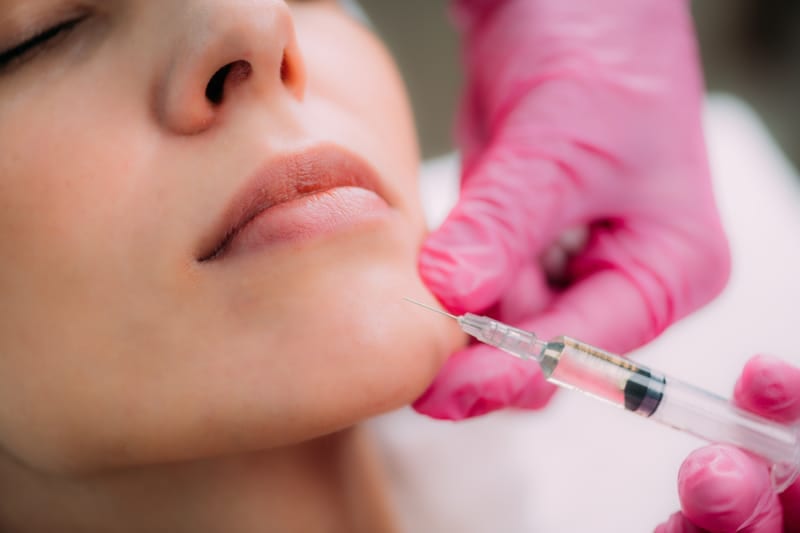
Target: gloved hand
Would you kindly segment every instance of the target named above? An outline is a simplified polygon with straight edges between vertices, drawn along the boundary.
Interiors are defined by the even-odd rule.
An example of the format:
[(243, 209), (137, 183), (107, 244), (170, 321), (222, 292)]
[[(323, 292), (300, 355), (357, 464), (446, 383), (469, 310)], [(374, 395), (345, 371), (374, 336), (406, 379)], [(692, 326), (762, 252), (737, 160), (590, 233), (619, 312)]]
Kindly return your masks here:
[[(668, 522), (656, 528), (656, 533), (681, 533), (705, 531), (725, 532), (774, 533), (800, 531), (800, 481), (796, 481), (791, 487), (779, 495), (772, 490), (767, 465), (733, 447), (714, 445), (693, 452), (682, 465), (678, 478), (679, 492), (683, 511), (672, 515)], [(800, 421), (800, 370), (773, 358), (758, 356), (748, 362), (736, 386), (734, 401), (743, 408), (781, 422), (790, 423)]]
[[(684, 0), (461, 0), (454, 7), (463, 35), (467, 82), (460, 115), (459, 135), (463, 158), (461, 199), (443, 225), (424, 243), (419, 264), (422, 279), (450, 311), (484, 313), (546, 337), (565, 334), (622, 354), (645, 343), (675, 321), (708, 301), (724, 287), (729, 269), (728, 251), (713, 198), (701, 125), (702, 86), (688, 3)], [(460, 419), (509, 405), (532, 408), (544, 405), (553, 391), (536, 366), (494, 353), (491, 348), (475, 345), (453, 355), (414, 408), (436, 418)], [(589, 228), (584, 248), (561, 251), (558, 289), (548, 282), (542, 256), (568, 229)]]

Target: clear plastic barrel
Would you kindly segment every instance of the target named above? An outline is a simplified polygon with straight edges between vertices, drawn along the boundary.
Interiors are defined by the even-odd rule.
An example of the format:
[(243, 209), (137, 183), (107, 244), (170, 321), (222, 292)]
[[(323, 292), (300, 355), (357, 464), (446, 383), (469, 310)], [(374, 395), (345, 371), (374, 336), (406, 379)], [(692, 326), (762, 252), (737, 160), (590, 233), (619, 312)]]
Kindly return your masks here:
[(668, 376), (658, 374), (646, 367), (567, 337), (561, 337), (545, 345), (540, 363), (547, 378), (557, 384), (578, 390), (680, 430), (687, 432), (710, 442), (731, 444), (761, 457), (771, 465), (772, 482), (776, 490), (782, 491), (796, 479), (800, 470), (800, 437), (797, 428), (777, 423), (738, 408), (726, 399)]
[(738, 408), (728, 400), (676, 379), (667, 376), (664, 396), (652, 418), (668, 425), (712, 442), (731, 444), (758, 455), (771, 465), (771, 474), (773, 486), (779, 491), (786, 489), (797, 478), (800, 467), (800, 445), (797, 428), (777, 423), (758, 416)]
[(655, 410), (663, 395), (664, 377), (651, 372), (648, 368), (568, 337), (560, 337), (548, 343), (542, 353), (540, 364), (547, 379), (564, 387), (575, 389), (641, 415), (650, 416)]
[(458, 319), (463, 330), (481, 341), (494, 346), (523, 359), (532, 358), (538, 361), (546, 378), (559, 385), (574, 389), (701, 438), (710, 442), (731, 444), (761, 457), (770, 464), (773, 486), (779, 491), (785, 490), (797, 477), (800, 470), (800, 434), (797, 428), (779, 424), (740, 409), (725, 399), (676, 379), (659, 374), (644, 366), (568, 337), (561, 337), (545, 343), (532, 333), (506, 325), (488, 318), (467, 313)]

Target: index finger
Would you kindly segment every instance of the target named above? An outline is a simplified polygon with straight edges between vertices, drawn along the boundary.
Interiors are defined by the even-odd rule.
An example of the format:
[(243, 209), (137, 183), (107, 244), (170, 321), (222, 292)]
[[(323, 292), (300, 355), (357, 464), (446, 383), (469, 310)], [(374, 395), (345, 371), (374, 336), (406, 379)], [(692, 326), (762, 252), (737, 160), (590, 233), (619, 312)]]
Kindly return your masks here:
[(782, 423), (788, 423), (800, 420), (800, 369), (789, 364), (778, 358), (765, 355), (757, 355), (750, 359), (746, 364), (736, 385), (734, 393), (734, 401), (741, 407)]

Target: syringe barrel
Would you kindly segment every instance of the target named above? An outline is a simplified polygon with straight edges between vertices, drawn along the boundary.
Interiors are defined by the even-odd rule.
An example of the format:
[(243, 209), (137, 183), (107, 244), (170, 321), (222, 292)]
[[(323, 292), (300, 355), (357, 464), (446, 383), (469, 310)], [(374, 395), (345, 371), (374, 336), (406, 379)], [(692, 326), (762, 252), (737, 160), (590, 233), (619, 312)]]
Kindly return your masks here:
[(758, 455), (771, 465), (770, 471), (773, 485), (777, 491), (782, 491), (792, 484), (800, 472), (800, 440), (797, 427), (780, 424), (740, 409), (724, 398), (674, 378), (667, 377), (663, 399), (651, 418), (704, 439), (710, 442), (731, 444)]
[(664, 377), (653, 372), (643, 366), (587, 344), (567, 337), (561, 337), (547, 343), (541, 354), (540, 364), (545, 376), (548, 380), (565, 387), (575, 389), (641, 415), (649, 416), (654, 413), (663, 397), (664, 391)]
[(680, 430), (687, 432), (710, 442), (731, 444), (758, 455), (770, 464), (773, 484), (777, 490), (783, 490), (796, 479), (800, 470), (800, 439), (796, 428), (779, 424), (740, 409), (727, 400), (707, 391), (653, 371), (646, 367), (568, 337), (560, 337), (548, 343), (541, 354), (540, 364), (547, 379), (559, 385), (578, 390)]

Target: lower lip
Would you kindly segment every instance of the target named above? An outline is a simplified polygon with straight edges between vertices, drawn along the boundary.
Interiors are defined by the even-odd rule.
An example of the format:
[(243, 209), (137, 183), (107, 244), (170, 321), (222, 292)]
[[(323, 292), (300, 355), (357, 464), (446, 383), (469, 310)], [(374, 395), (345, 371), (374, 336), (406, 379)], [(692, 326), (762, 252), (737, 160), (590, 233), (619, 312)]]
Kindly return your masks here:
[(389, 211), (389, 205), (374, 192), (358, 187), (339, 187), (312, 194), (273, 206), (255, 217), (239, 230), (220, 254), (224, 256), (238, 255), (258, 251), (276, 243), (305, 240), (341, 232), (386, 217)]

